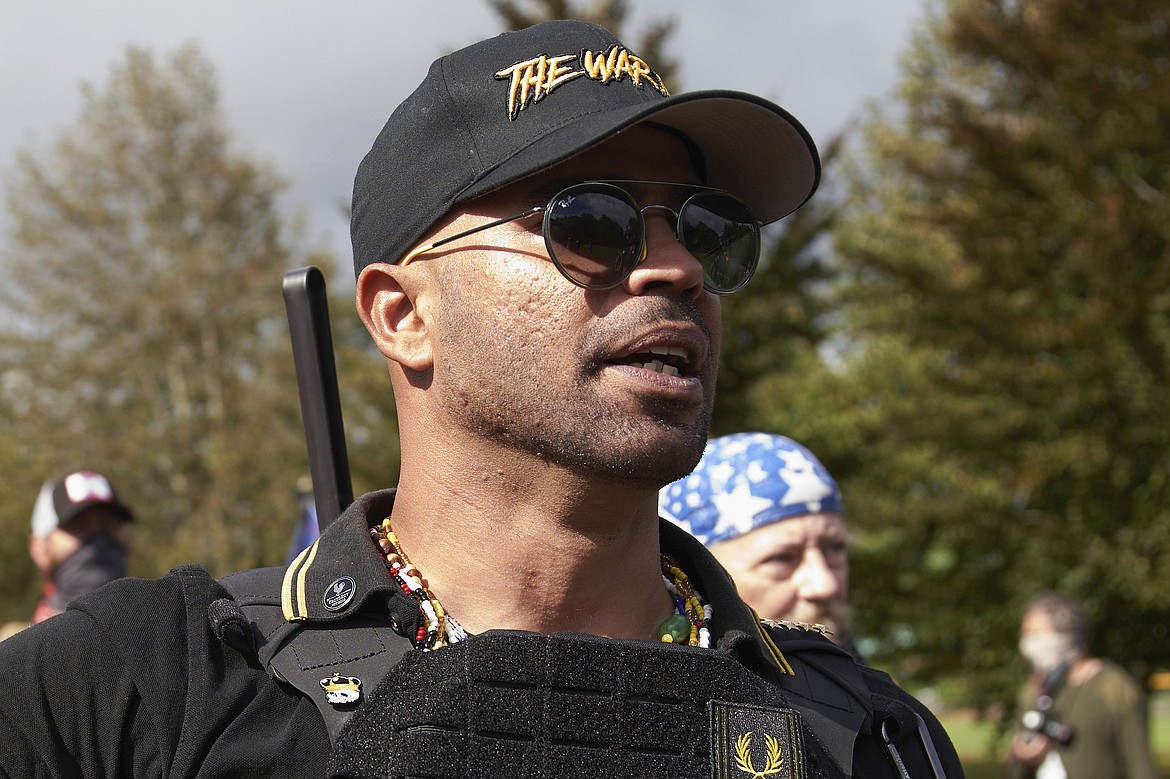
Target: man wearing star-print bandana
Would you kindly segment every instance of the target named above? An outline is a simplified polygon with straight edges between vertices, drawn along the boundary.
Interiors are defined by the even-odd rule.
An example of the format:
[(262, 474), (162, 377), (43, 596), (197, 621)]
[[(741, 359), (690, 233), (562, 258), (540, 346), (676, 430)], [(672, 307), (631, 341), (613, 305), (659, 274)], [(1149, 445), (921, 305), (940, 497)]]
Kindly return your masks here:
[(811, 197), (821, 174), (815, 144), (795, 117), (763, 98), (727, 89), (672, 95), (654, 67), (600, 26), (564, 19), (493, 37), (442, 57), (393, 112), (356, 171), (351, 226), (358, 312), (391, 380), (401, 445), (398, 485), (360, 496), (288, 565), (235, 573), (217, 581), (200, 566), (185, 566), (158, 580), (119, 580), (73, 602), (68, 611), (0, 643), (0, 775), (51, 777), (528, 777), (544, 779), (961, 778), (963, 770), (938, 718), (884, 674), (865, 667), (814, 629), (760, 620), (704, 545), (658, 515), (658, 491), (695, 468), (708, 437), (721, 339), (721, 300), (749, 283), (759, 262), (761, 225), (781, 220)]
[(693, 472), (660, 491), (660, 514), (702, 541), (731, 575), (742, 597), (763, 618), (822, 626), (831, 639), (857, 656), (850, 630), (848, 539), (840, 490), (830, 473), (808, 448), (785, 436), (760, 432), (745, 432), (715, 438), (708, 442), (703, 456)]

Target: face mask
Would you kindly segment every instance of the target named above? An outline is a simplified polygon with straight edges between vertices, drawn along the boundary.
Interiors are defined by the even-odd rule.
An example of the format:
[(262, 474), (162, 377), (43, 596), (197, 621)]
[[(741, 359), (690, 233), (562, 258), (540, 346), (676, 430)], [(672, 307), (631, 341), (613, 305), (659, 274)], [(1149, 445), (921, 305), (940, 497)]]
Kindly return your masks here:
[(1032, 665), (1035, 669), (1047, 672), (1074, 659), (1076, 654), (1073, 643), (1069, 637), (1055, 633), (1037, 633), (1023, 636), (1020, 641), (1019, 648), (1021, 653)]
[(89, 592), (106, 583), (125, 576), (125, 549), (113, 538), (103, 533), (98, 533), (86, 540), (76, 552), (59, 565), (53, 576), (56, 591), (50, 599), (51, 606), (62, 610), (74, 598)]

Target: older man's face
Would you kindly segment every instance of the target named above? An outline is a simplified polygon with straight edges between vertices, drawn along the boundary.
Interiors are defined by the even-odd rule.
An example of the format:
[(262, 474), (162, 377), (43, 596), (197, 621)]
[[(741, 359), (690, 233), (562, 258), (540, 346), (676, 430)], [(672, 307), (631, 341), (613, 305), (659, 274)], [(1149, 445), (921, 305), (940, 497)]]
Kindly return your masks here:
[(763, 617), (824, 625), (838, 633), (848, 625), (847, 599), (848, 571), (846, 526), (838, 512), (804, 514), (761, 526), (741, 536), (712, 545), (711, 550), (732, 576), (743, 599)]
[[(448, 419), (461, 429), (582, 474), (612, 482), (656, 488), (689, 472), (702, 454), (713, 404), (720, 329), (718, 298), (704, 290), (701, 264), (678, 243), (665, 210), (655, 208), (646, 213), (648, 257), (619, 287), (599, 291), (580, 289), (561, 275), (547, 255), (539, 219), (514, 222), (478, 233), (427, 255), (440, 279), (440, 332), (433, 379)], [(630, 179), (699, 184), (685, 147), (668, 132), (636, 127), (559, 166), (475, 203), (467, 215), (452, 223), (448, 233), (544, 203), (559, 188), (586, 180)], [(677, 204), (679, 187), (632, 187), (641, 204)], [(679, 354), (677, 375), (654, 365), (664, 350)]]

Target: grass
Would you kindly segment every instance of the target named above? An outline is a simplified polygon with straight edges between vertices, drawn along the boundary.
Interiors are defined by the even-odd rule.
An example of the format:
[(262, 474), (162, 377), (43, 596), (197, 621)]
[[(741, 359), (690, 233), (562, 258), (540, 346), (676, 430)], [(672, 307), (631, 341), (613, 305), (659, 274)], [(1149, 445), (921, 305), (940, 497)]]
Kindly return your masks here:
[[(962, 714), (951, 714), (940, 717), (956, 748), (968, 779), (998, 779), (1006, 743), (996, 738), (996, 728), (994, 723)], [(1163, 775), (1170, 776), (1170, 692), (1151, 693), (1151, 708), (1150, 737), (1151, 747)]]

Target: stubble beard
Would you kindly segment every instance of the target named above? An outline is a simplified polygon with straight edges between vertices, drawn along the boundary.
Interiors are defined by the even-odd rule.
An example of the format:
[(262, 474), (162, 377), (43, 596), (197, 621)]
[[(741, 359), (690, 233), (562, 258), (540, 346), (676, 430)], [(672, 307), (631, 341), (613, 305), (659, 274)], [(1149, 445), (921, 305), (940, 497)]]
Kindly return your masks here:
[[(657, 489), (690, 473), (702, 456), (712, 415), (713, 397), (711, 392), (697, 413), (666, 401), (645, 401), (637, 414), (608, 402), (597, 390), (603, 363), (568, 359), (555, 365), (568, 367), (574, 378), (567, 387), (538, 357), (528, 360), (503, 346), (486, 328), (466, 320), (459, 305), (444, 307), (444, 332), (458, 334), (443, 345), (437, 367), (446, 380), (440, 390), (441, 404), (452, 423), (479, 437), (587, 478), (614, 485)], [(714, 389), (713, 371), (704, 384)], [(699, 315), (687, 313), (686, 319), (701, 321)]]
[(670, 414), (650, 413), (632, 420), (627, 412), (571, 399), (558, 403), (533, 402), (533, 395), (472, 380), (471, 385), (445, 395), (445, 407), (453, 422), (474, 435), (588, 478), (617, 485), (640, 486), (657, 489), (690, 473), (702, 456), (712, 413), (706, 407), (693, 425), (673, 421)]

